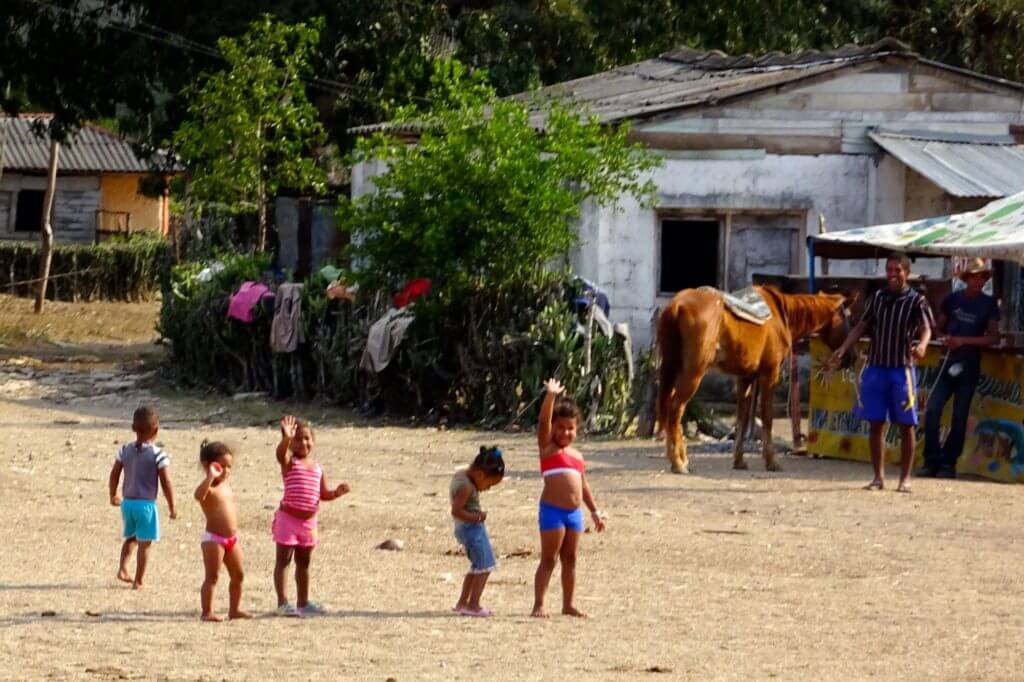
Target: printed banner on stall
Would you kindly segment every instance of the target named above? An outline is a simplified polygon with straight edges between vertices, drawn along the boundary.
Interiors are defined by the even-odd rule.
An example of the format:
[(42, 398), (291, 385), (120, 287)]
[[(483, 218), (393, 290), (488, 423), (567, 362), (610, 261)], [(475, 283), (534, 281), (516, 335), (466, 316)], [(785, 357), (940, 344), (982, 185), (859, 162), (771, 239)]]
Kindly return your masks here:
[[(1024, 358), (1007, 353), (983, 352), (980, 379), (971, 405), (964, 451), (958, 462), (958, 473), (974, 474), (1005, 482), (1024, 482)], [(852, 411), (857, 400), (857, 381), (862, 363), (855, 370), (826, 372), (822, 368), (831, 351), (816, 338), (811, 345), (812, 362), (808, 446), (809, 454), (869, 462), (868, 423), (859, 419)], [(928, 396), (942, 366), (943, 350), (932, 346), (918, 370), (916, 394), (920, 421), (917, 434), (917, 466), (923, 463), (924, 411)], [(887, 461), (894, 463), (899, 461), (899, 430), (890, 426), (885, 435)], [(944, 440), (948, 432), (953, 403), (950, 399), (941, 421), (940, 438)]]

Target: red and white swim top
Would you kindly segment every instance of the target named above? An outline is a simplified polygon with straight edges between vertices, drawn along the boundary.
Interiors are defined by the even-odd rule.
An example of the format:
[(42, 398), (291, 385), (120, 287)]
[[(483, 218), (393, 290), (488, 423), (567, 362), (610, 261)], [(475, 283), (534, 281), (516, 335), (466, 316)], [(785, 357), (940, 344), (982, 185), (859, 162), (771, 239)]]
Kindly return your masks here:
[(542, 477), (546, 477), (557, 474), (566, 473), (574, 473), (581, 476), (585, 469), (585, 462), (581, 459), (568, 454), (565, 449), (561, 449), (552, 454), (540, 459), (540, 465)]

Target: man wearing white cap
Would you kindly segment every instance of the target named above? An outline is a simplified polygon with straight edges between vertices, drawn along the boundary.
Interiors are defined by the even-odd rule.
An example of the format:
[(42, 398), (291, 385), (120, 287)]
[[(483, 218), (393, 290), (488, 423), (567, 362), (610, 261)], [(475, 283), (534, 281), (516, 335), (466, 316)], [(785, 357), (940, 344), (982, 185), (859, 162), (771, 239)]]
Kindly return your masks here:
[[(960, 277), (967, 287), (947, 296), (943, 301), (938, 321), (938, 329), (945, 333), (943, 341), (948, 351), (941, 368), (941, 373), (928, 400), (925, 419), (925, 466), (917, 473), (920, 477), (956, 478), (956, 461), (963, 450), (970, 405), (980, 374), (980, 348), (993, 345), (999, 341), (998, 328), (999, 312), (996, 300), (982, 291), (991, 274), (991, 270), (980, 257), (969, 260)], [(951, 427), (945, 443), (940, 445), (939, 431), (941, 415), (951, 396), (954, 400)]]

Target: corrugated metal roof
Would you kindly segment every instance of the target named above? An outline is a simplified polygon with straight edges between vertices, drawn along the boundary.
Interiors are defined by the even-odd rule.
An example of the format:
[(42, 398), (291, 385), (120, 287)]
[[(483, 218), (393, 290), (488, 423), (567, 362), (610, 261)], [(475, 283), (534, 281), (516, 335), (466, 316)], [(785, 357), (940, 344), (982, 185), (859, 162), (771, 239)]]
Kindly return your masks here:
[[(113, 133), (88, 124), (60, 148), (59, 171), (64, 172), (119, 172), (142, 173), (150, 170), (149, 164), (134, 153), (130, 144)], [(34, 121), (48, 119), (46, 115), (26, 115), (17, 117), (0, 117), (0, 121), (5, 137), (3, 165), (6, 170), (39, 171), (44, 172), (48, 169), (49, 153), (49, 142), (45, 137), (41, 138), (34, 134), (32, 127)]]
[[(585, 105), (604, 123), (646, 117), (695, 106), (712, 105), (731, 98), (754, 93), (847, 68), (860, 63), (894, 57), (910, 59), (939, 68), (1018, 90), (1024, 90), (1024, 85), (961, 70), (939, 63), (923, 59), (904, 44), (892, 39), (886, 39), (869, 46), (848, 45), (832, 51), (805, 51), (789, 54), (775, 52), (760, 56), (730, 56), (718, 51), (705, 52), (682, 48), (664, 53), (656, 58), (540, 89), (537, 93), (521, 93), (514, 98), (525, 100), (534, 98), (570, 98)], [(351, 128), (351, 134), (364, 134), (385, 130), (407, 133), (418, 132), (414, 124), (405, 124), (393, 129), (388, 122)], [(544, 122), (537, 120), (536, 124), (542, 128)]]
[(925, 133), (897, 133), (880, 130), (869, 133), (870, 137), (886, 151), (955, 197), (985, 197), (998, 198), (1024, 191), (1024, 145), (1015, 144), (1012, 137)]

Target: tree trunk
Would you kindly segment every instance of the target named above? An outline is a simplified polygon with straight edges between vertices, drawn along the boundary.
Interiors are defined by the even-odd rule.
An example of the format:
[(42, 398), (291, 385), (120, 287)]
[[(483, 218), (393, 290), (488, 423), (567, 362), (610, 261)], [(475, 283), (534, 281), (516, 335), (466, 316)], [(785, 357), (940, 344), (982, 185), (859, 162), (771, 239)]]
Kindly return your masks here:
[(260, 191), (258, 215), (258, 252), (262, 253), (266, 250), (267, 232), (267, 210), (266, 203)]
[(44, 197), (41, 225), (41, 245), (39, 263), (39, 277), (37, 296), (34, 308), (36, 314), (41, 313), (46, 293), (52, 258), (53, 244), (53, 234), (51, 218), (55, 195), (60, 144), (51, 137), (47, 188)]
[(2, 183), (4, 169), (7, 133), (7, 123), (11, 118), (0, 116), (0, 183)]
[(258, 252), (262, 253), (266, 250), (267, 228), (267, 213), (266, 206), (265, 185), (263, 175), (263, 158), (262, 151), (264, 142), (263, 137), (263, 125), (262, 120), (258, 120), (256, 130), (258, 150), (258, 157), (257, 170), (258, 176), (256, 198), (258, 209)]

